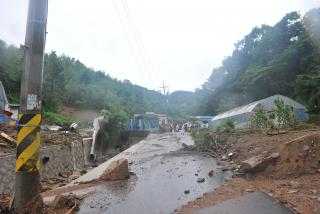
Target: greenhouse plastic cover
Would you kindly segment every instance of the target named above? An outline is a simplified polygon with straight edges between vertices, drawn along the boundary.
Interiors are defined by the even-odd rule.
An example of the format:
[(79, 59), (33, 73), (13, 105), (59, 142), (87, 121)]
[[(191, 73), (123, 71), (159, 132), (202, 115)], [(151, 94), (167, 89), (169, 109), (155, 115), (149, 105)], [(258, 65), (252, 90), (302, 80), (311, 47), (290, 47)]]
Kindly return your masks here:
[(213, 121), (234, 116), (242, 114), (251, 112), (259, 103), (268, 111), (272, 110), (274, 107), (274, 101), (279, 99), (284, 101), (285, 104), (288, 105), (292, 106), (293, 108), (300, 109), (306, 109), (304, 106), (288, 97), (286, 97), (282, 95), (276, 95), (257, 101), (253, 102), (249, 104), (235, 108), (233, 109), (217, 115), (213, 117), (212, 121)]

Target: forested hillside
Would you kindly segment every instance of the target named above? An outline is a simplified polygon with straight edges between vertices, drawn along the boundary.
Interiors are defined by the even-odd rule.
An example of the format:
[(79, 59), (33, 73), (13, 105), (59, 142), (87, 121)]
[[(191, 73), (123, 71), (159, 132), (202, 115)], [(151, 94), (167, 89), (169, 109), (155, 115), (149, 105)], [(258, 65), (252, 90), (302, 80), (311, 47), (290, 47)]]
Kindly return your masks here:
[[(123, 82), (109, 76), (102, 71), (96, 71), (87, 67), (77, 60), (64, 55), (59, 56), (54, 52), (45, 55), (44, 81), (43, 92), (43, 102), (45, 110), (56, 112), (60, 104), (80, 108), (100, 110), (107, 109), (113, 112), (121, 111), (129, 116), (135, 113), (150, 111), (161, 113), (168, 112), (170, 116), (193, 115), (214, 115), (240, 105), (276, 94), (281, 94), (295, 99), (306, 105), (310, 110), (319, 111), (320, 107), (320, 8), (309, 10), (304, 16), (295, 11), (287, 14), (277, 23), (273, 26), (263, 25), (259, 27), (254, 27), (251, 32), (235, 44), (235, 48), (231, 56), (226, 57), (222, 62), (222, 66), (214, 69), (211, 75), (201, 88), (193, 92), (181, 91), (175, 92), (166, 97), (156, 91), (149, 90), (140, 86), (134, 85), (127, 81)], [(13, 46), (9, 46), (0, 40), (0, 80), (4, 83), (10, 102), (18, 102), (19, 98), (22, 56), (21, 50)]]
[(286, 15), (273, 27), (265, 25), (253, 28), (251, 32), (235, 44), (235, 49), (232, 54), (223, 60), (222, 66), (214, 69), (211, 75), (203, 85), (201, 90), (196, 92), (197, 102), (196, 110), (198, 114), (209, 114), (213, 115), (243, 104), (270, 96), (276, 94), (282, 94), (296, 99), (304, 104), (311, 110), (317, 110), (320, 106), (320, 8), (310, 10), (303, 17), (297, 12), (292, 12)]
[[(148, 111), (153, 111), (159, 113), (164, 113), (167, 111), (173, 116), (177, 116), (180, 112), (179, 103), (171, 104), (166, 105), (166, 100), (163, 95), (158, 92), (154, 91), (132, 84), (128, 81), (120, 81), (108, 75), (101, 71), (96, 71), (87, 67), (79, 61), (64, 55), (59, 56), (54, 52), (45, 55), (44, 77), (43, 88), (43, 105), (45, 111), (57, 112), (60, 104), (83, 109), (93, 109), (99, 111), (102, 109), (106, 109), (112, 112), (117, 112), (131, 116), (136, 113), (142, 113)], [(0, 40), (0, 79), (4, 84), (10, 102), (19, 103), (20, 84), (22, 65), (22, 51), (16, 47), (7, 45), (6, 43)]]

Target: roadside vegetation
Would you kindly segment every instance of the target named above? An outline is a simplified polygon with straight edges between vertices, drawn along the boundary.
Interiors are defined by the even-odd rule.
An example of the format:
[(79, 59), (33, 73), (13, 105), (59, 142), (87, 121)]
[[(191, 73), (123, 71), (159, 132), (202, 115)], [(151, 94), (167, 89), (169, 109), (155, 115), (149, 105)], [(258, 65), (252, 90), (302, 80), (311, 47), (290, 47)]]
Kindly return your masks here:
[(287, 128), (296, 124), (297, 122), (294, 117), (294, 112), (292, 106), (286, 105), (285, 104), (283, 100), (276, 100), (274, 103), (276, 108), (274, 112), (267, 112), (263, 107), (261, 104), (258, 104), (254, 111), (254, 113), (250, 121), (252, 128), (259, 129), (280, 129)]
[(47, 124), (58, 125), (62, 126), (69, 125), (73, 122), (73, 119), (68, 117), (66, 117), (60, 114), (52, 112), (44, 112), (43, 117), (44, 115), (44, 119)]
[(232, 54), (224, 59), (221, 67), (213, 69), (212, 74), (199, 90), (195, 92), (196, 95), (194, 101), (197, 103), (195, 111), (199, 115), (214, 115), (236, 107), (277, 94), (279, 94), (293, 98), (306, 106), (312, 113), (316, 113), (320, 111), (320, 98), (319, 93), (320, 77), (320, 8), (315, 8), (302, 15), (298, 12), (292, 12), (287, 14), (277, 23), (273, 26), (265, 25), (254, 27), (252, 31), (235, 44), (235, 48)]
[(126, 112), (122, 110), (113, 111), (113, 112), (106, 109), (102, 109), (99, 113), (105, 117), (106, 124), (105, 122), (103, 140), (109, 143), (109, 145), (120, 147), (125, 143), (128, 141), (128, 137), (125, 132), (126, 128), (126, 123), (128, 119), (128, 116)]
[(286, 105), (283, 100), (275, 100), (274, 104), (276, 109), (272, 112), (267, 112), (260, 103), (257, 105), (251, 118), (247, 122), (250, 128), (235, 129), (235, 122), (233, 118), (228, 118), (217, 127), (216, 130), (202, 129), (196, 129), (192, 130), (191, 135), (195, 141), (195, 145), (201, 150), (218, 151), (218, 153), (220, 148), (229, 136), (244, 133), (257, 131), (261, 131), (265, 133), (269, 133), (268, 132), (285, 130), (289, 128), (293, 128), (297, 123), (294, 117), (294, 114), (292, 106)]
[[(190, 106), (186, 104), (191, 98), (193, 92), (178, 91), (164, 97), (160, 92), (151, 90), (134, 84), (128, 80), (122, 81), (112, 77), (103, 71), (98, 71), (88, 67), (76, 59), (65, 55), (57, 55), (55, 51), (45, 54), (44, 63), (43, 93), (43, 109), (47, 112), (59, 113), (59, 106), (62, 104), (66, 106), (81, 109), (91, 109), (99, 112), (103, 109), (113, 112), (117, 109), (125, 112), (129, 117), (137, 113), (152, 112), (163, 113), (167, 111), (170, 116), (176, 118), (185, 113), (185, 108)], [(12, 45), (8, 45), (0, 39), (0, 79), (4, 85), (10, 103), (19, 103), (22, 66), (22, 51), (18, 48)], [(167, 105), (166, 99), (170, 99)]]

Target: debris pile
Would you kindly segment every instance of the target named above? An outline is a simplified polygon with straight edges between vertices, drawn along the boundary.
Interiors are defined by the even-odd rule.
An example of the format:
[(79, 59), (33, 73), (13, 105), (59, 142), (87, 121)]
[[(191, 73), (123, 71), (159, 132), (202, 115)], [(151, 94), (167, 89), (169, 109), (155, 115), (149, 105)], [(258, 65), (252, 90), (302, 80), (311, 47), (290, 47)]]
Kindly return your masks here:
[(0, 213), (10, 213), (10, 202), (13, 194), (11, 193), (8, 193), (1, 195), (0, 200)]
[(54, 198), (53, 202), (46, 207), (46, 213), (61, 213), (70, 214), (76, 212), (74, 211), (79, 211), (79, 206), (82, 198), (77, 197), (75, 194), (69, 193), (71, 194), (65, 195), (59, 194)]
[(182, 208), (184, 214), (186, 210), (191, 210), (209, 206), (221, 201), (221, 196), (225, 196), (224, 200), (248, 193), (254, 191), (262, 191), (279, 200), (279, 201), (292, 209), (294, 213), (306, 213), (315, 214), (320, 213), (320, 182), (319, 178), (320, 172), (320, 127), (306, 127), (298, 129), (291, 129), (283, 131), (265, 133), (260, 131), (254, 131), (242, 133), (236, 133), (230, 134), (228, 138), (220, 144), (221, 148), (212, 147), (210, 149), (217, 153), (223, 168), (221, 169), (233, 170), (235, 178), (229, 181), (223, 186), (214, 191), (204, 195), (201, 200), (194, 201)]
[(82, 137), (80, 133), (74, 132), (55, 131), (41, 131), (41, 141), (42, 145), (46, 146), (53, 145), (59, 145), (63, 144), (66, 145), (76, 141), (80, 142), (82, 141)]

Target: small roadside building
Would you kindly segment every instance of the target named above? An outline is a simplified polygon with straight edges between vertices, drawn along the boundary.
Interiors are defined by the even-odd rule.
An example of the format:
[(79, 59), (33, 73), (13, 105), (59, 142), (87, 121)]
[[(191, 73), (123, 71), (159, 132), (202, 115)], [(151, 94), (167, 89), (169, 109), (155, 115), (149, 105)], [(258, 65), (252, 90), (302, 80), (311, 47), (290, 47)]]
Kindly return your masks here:
[(0, 82), (0, 108), (1, 114), (2, 114), (4, 110), (9, 111), (10, 109), (9, 103), (5, 92), (4, 87), (1, 81)]
[(251, 120), (256, 108), (260, 103), (267, 113), (271, 113), (275, 111), (275, 100), (283, 100), (285, 105), (289, 105), (292, 106), (294, 112), (294, 116), (297, 121), (304, 121), (308, 120), (308, 116), (306, 107), (290, 98), (282, 95), (276, 95), (260, 100), (259, 100), (246, 105), (235, 108), (217, 115), (213, 117), (209, 124), (209, 128), (214, 131), (219, 125), (227, 120), (233, 118), (236, 128), (248, 128), (252, 127)]

